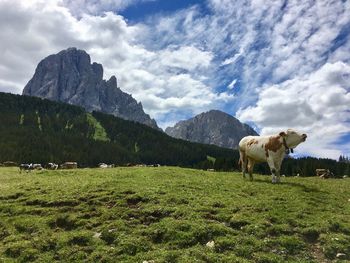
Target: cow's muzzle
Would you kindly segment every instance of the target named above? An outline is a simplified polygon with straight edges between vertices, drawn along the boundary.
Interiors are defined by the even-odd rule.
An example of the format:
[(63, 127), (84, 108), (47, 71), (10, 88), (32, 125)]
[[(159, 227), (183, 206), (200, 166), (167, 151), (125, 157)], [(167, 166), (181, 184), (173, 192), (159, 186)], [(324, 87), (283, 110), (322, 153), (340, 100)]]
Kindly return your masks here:
[(302, 141), (304, 142), (306, 140), (307, 136), (306, 134), (302, 134)]

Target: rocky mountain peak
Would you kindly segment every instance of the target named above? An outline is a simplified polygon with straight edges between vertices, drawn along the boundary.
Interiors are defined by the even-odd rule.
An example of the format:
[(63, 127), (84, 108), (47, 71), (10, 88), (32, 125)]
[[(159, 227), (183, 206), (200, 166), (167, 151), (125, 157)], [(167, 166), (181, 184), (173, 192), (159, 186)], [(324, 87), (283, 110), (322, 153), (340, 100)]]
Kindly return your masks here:
[(91, 63), (91, 59), (89, 54), (83, 50), (72, 47), (55, 54), (51, 55), (42, 60), (38, 65), (32, 78), (27, 84), (23, 91), (23, 95), (34, 96), (76, 105), (84, 107), (88, 111), (100, 111), (115, 115), (115, 116), (145, 124), (154, 128), (159, 129), (155, 121), (147, 114), (144, 111), (141, 104), (136, 101), (132, 96), (122, 91), (117, 85), (117, 80), (114, 75), (107, 81), (103, 79), (103, 66), (95, 62)]
[(173, 137), (190, 141), (215, 145), (228, 148), (237, 148), (241, 138), (248, 135), (258, 135), (251, 127), (246, 124), (242, 123), (234, 117), (224, 112), (217, 110), (210, 110), (210, 111), (202, 113), (188, 120), (178, 122), (175, 126), (166, 128), (165, 132), (169, 135)]

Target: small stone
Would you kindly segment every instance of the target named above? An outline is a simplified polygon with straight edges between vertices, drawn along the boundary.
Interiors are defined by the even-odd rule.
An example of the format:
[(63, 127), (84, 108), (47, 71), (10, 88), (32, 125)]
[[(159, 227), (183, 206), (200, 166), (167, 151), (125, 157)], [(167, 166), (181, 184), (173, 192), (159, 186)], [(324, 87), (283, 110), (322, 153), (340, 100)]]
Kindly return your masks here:
[(338, 258), (342, 259), (346, 257), (346, 254), (344, 253), (337, 253), (336, 256), (336, 258)]
[(206, 243), (206, 246), (210, 248), (213, 248), (215, 246), (215, 242), (214, 241), (210, 241)]
[(102, 233), (101, 232), (97, 232), (92, 236), (95, 238), (100, 238), (100, 237)]

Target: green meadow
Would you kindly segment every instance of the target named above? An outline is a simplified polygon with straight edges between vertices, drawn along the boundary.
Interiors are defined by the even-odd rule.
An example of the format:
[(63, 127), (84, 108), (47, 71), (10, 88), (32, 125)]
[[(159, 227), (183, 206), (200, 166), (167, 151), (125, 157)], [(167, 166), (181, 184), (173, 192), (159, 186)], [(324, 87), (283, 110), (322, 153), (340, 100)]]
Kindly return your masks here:
[(17, 168), (0, 168), (0, 262), (186, 262), (350, 262), (350, 179), (322, 180), (316, 177), (302, 178), (282, 178), (281, 184), (271, 184), (270, 177), (257, 175), (253, 182), (243, 180), (239, 173), (211, 172), (173, 167), (138, 168), (89, 169), (19, 172)]

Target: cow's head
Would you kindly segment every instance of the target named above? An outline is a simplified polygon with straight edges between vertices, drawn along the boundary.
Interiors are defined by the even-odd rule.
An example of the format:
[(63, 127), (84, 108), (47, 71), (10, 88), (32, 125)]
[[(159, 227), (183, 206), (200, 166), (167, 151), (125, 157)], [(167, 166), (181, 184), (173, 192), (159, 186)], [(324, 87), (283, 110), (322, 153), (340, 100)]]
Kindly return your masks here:
[(298, 145), (306, 140), (307, 136), (306, 134), (303, 134), (299, 132), (292, 129), (289, 129), (285, 132), (280, 132), (280, 134), (278, 135), (282, 136), (285, 140), (288, 147), (289, 148), (294, 148)]

